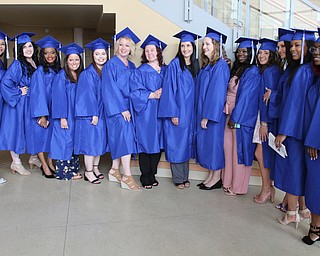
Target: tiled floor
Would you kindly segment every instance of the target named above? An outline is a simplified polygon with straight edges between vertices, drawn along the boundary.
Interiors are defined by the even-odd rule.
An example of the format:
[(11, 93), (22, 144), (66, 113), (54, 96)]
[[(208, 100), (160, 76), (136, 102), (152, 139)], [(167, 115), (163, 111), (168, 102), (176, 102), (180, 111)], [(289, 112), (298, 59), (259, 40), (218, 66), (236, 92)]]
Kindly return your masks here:
[[(236, 197), (225, 196), (222, 190), (212, 191), (202, 191), (196, 188), (197, 181), (192, 181), (189, 189), (177, 190), (169, 178), (159, 178), (160, 186), (153, 189), (139, 192), (133, 192), (121, 189), (117, 183), (111, 183), (106, 180), (100, 185), (93, 185), (83, 181), (62, 181), (45, 179), (38, 169), (33, 170), (31, 176), (12, 175), (9, 171), (10, 159), (8, 152), (1, 152), (0, 176), (8, 179), (7, 183), (0, 186), (0, 256), (7, 256), (55, 256), (110, 255), (114, 256), (159, 255), (163, 256), (188, 255), (214, 256), (218, 255), (275, 255), (303, 256), (320, 255), (320, 243), (310, 246), (304, 245), (300, 239), (308, 231), (308, 222), (303, 222), (296, 230), (293, 225), (281, 226), (275, 219), (282, 214), (270, 203), (259, 205), (253, 203), (252, 196), (259, 192), (259, 187), (251, 186), (248, 195)], [(110, 165), (110, 160), (104, 156), (101, 169), (106, 172)], [(28, 155), (22, 157), (26, 167)], [(277, 202), (281, 199), (282, 193), (276, 195)]]

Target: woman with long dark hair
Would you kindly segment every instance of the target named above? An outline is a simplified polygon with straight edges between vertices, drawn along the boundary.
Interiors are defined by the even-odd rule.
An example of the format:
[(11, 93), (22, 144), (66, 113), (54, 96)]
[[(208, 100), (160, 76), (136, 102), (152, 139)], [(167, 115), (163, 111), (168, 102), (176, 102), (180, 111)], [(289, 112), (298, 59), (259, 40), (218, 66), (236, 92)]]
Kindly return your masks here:
[(320, 28), (318, 28), (319, 37), (314, 46), (310, 48), (310, 52), (313, 54), (313, 60), (312, 69), (316, 77), (316, 82), (310, 89), (308, 93), (306, 112), (307, 119), (306, 124), (308, 127), (304, 145), (307, 146), (306, 155), (307, 172), (305, 190), (305, 197), (306, 205), (311, 212), (311, 219), (310, 228), (307, 236), (303, 237), (303, 242), (311, 246), (315, 241), (320, 241), (320, 199), (320, 159), (319, 155), (320, 145), (319, 135), (320, 117), (320, 103), (319, 99), (320, 95)]
[(273, 105), (270, 106), (263, 96), (267, 90), (277, 91), (279, 79), (282, 73), (279, 64), (278, 57), (276, 51), (277, 43), (278, 42), (270, 39), (264, 38), (259, 41), (261, 45), (258, 51), (257, 58), (257, 64), (260, 70), (261, 78), (260, 84), (259, 107), (259, 113), (255, 129), (254, 142), (257, 143), (255, 155), (258, 162), (262, 180), (262, 189), (260, 193), (254, 197), (254, 202), (262, 204), (266, 202), (269, 198), (271, 202), (274, 202), (274, 198), (275, 190), (271, 184), (270, 173), (270, 169), (274, 169), (275, 152), (268, 144), (268, 135), (270, 131), (273, 135), (277, 135), (278, 119), (277, 109), (274, 109)]
[(260, 82), (260, 77), (259, 70), (256, 65), (256, 60), (255, 51), (258, 40), (250, 38), (240, 38), (235, 42), (239, 44), (235, 54), (235, 61), (231, 73), (227, 93), (225, 112), (227, 115), (224, 137), (225, 167), (222, 173), (223, 186), (226, 195), (247, 194), (254, 155), (255, 145), (252, 141), (258, 113)]
[(30, 144), (27, 145), (28, 153), (33, 154), (37, 154), (41, 162), (41, 166), (40, 168), (45, 178), (54, 178), (55, 169), (50, 158), (47, 163), (44, 152), (48, 153), (50, 148), (50, 142), (52, 131), (52, 125), (49, 124), (52, 122), (51, 115), (51, 99), (52, 83), (55, 76), (61, 69), (60, 58), (57, 50), (61, 45), (61, 43), (51, 36), (47, 36), (36, 42), (36, 43), (41, 49), (39, 59), (40, 64), (38, 68), (34, 73), (31, 80), (30, 91), (30, 113), (31, 117), (29, 137)]
[(217, 189), (222, 187), (221, 174), (221, 169), (225, 166), (223, 149), (224, 143), (224, 130), (226, 118), (224, 111), (225, 100), (228, 83), (230, 76), (230, 70), (228, 64), (223, 58), (222, 45), (226, 42), (227, 37), (219, 32), (208, 27), (202, 45), (202, 67), (197, 78), (196, 89), (196, 98), (197, 102), (196, 107), (196, 161), (203, 167), (209, 170), (207, 179), (198, 188), (205, 190)]
[[(131, 169), (131, 155), (137, 153), (135, 138), (134, 121), (132, 118), (132, 107), (130, 101), (130, 77), (136, 68), (133, 62), (129, 61), (129, 57), (135, 55), (135, 44), (141, 40), (127, 27), (115, 35), (116, 44), (115, 45), (115, 55), (107, 62), (102, 71), (102, 99), (105, 107), (107, 118), (108, 139), (112, 160), (112, 166), (108, 173), (109, 181), (119, 182), (122, 188), (134, 191), (140, 191), (141, 187), (137, 184), (132, 176)], [(120, 162), (122, 163), (124, 174), (122, 177), (119, 170)]]
[[(15, 51), (15, 56), (16, 60), (9, 67), (1, 81), (1, 91), (5, 102), (3, 106), (2, 119), (0, 130), (0, 150), (10, 150), (13, 161), (11, 165), (11, 169), (13, 173), (18, 173), (21, 175), (30, 175), (29, 171), (25, 169), (21, 162), (19, 155), (26, 152), (26, 129), (28, 129), (27, 121), (31, 118), (27, 117), (29, 100), (28, 91), (30, 84), (32, 75), (36, 69), (38, 64), (37, 53), (37, 48), (30, 38), (35, 34), (33, 33), (25, 32), (13, 37), (16, 42)], [(40, 162), (36, 156), (30, 156), (29, 163), (36, 164), (40, 167), (38, 162)]]
[(108, 59), (107, 50), (111, 45), (101, 38), (99, 38), (84, 46), (92, 52), (92, 64), (87, 67), (80, 75), (76, 93), (75, 118), (76, 116), (74, 151), (76, 155), (84, 154), (85, 169), (84, 180), (88, 181), (93, 184), (100, 184), (104, 176), (99, 169), (100, 156), (104, 154), (107, 150), (107, 132), (104, 108), (101, 95), (102, 77), (102, 70)]
[[(274, 181), (276, 187), (287, 193), (288, 205), (288, 210), (283, 218), (278, 219), (281, 225), (286, 225), (290, 223), (295, 223), (297, 228), (300, 221), (310, 217), (310, 211), (306, 208), (304, 200), (305, 187), (306, 169), (304, 150), (304, 142), (305, 132), (303, 128), (305, 119), (305, 105), (308, 91), (310, 87), (314, 82), (314, 73), (311, 67), (312, 55), (308, 50), (313, 46), (315, 39), (314, 31), (296, 30), (291, 41), (291, 46), (290, 50), (292, 58), (292, 65), (290, 65), (290, 74), (284, 85), (283, 93), (282, 97), (280, 122), (278, 135), (275, 140), (275, 144), (279, 149), (284, 143), (289, 157), (283, 158), (279, 155), (276, 156)], [(299, 199), (299, 211), (297, 211), (297, 205)]]
[(167, 68), (163, 83), (162, 95), (160, 99), (158, 117), (163, 118), (164, 134), (164, 147), (166, 159), (170, 163), (172, 174), (174, 184), (180, 189), (191, 186), (188, 179), (189, 173), (189, 159), (195, 157), (194, 146), (194, 130), (195, 108), (195, 79), (199, 71), (199, 64), (196, 55), (196, 50), (195, 41), (199, 36), (185, 30), (173, 36), (180, 39), (177, 56), (170, 62)]
[(154, 186), (158, 186), (158, 182), (156, 179), (157, 168), (161, 155), (161, 149), (163, 149), (163, 135), (162, 120), (158, 116), (158, 111), (159, 101), (162, 91), (163, 78), (165, 74), (165, 67), (163, 64), (163, 59), (162, 52), (167, 46), (165, 43), (151, 35), (149, 35), (141, 46), (143, 53), (141, 57), (141, 64), (134, 74), (131, 79), (130, 88), (131, 92), (130, 97), (133, 105), (135, 122), (135, 127), (139, 157), (139, 165), (141, 173), (140, 179), (142, 186), (146, 189), (150, 189)]
[(49, 157), (56, 160), (56, 178), (62, 180), (71, 180), (69, 179), (77, 180), (83, 177), (78, 173), (79, 169), (79, 156), (74, 154), (74, 141), (75, 119), (75, 105), (76, 89), (78, 82), (79, 76), (83, 69), (82, 59), (80, 54), (84, 51), (77, 43), (72, 43), (57, 49), (65, 54), (64, 68), (60, 70), (58, 74), (54, 78), (52, 86), (52, 111), (53, 127), (52, 136), (50, 144), (50, 150)]

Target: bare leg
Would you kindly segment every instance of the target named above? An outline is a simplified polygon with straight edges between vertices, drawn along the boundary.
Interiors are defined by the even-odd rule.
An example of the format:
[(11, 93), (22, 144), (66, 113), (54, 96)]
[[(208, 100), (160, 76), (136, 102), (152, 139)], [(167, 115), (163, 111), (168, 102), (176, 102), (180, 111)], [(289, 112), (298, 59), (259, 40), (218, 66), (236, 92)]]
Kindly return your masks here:
[(93, 172), (94, 156), (84, 155), (84, 159), (86, 170), (85, 174), (84, 174), (90, 182), (91, 181), (96, 179), (96, 177)]
[(53, 160), (52, 159), (48, 157), (47, 160), (48, 165), (50, 169), (55, 171), (55, 166), (53, 164)]
[(99, 178), (99, 179), (103, 179), (104, 177), (104, 175), (100, 172), (99, 168), (100, 156), (94, 156), (93, 165), (93, 169), (95, 176)]
[(270, 201), (273, 202), (274, 200), (274, 190), (271, 189), (270, 170), (269, 168), (265, 168), (264, 166), (264, 162), (262, 144), (257, 144), (255, 155), (258, 162), (261, 174), (262, 182), (262, 188), (260, 194), (254, 197), (254, 201), (258, 203), (264, 203), (270, 196)]
[(133, 190), (138, 191), (136, 190), (141, 190), (141, 188), (135, 181), (132, 176), (131, 169), (131, 165), (130, 167), (131, 161), (131, 154), (129, 154), (121, 157), (121, 161), (124, 171), (124, 175), (122, 176), (121, 183), (121, 187), (126, 189)]
[(121, 162), (124, 170), (124, 174), (127, 176), (131, 176), (132, 175), (131, 172), (131, 165), (130, 167), (131, 161), (131, 154), (126, 155), (121, 157)]
[(45, 158), (44, 153), (42, 152), (40, 152), (37, 154), (39, 159), (41, 162), (43, 170), (46, 175), (52, 175), (51, 171), (50, 171), (46, 161)]
[(216, 170), (218, 171), (209, 171), (212, 173), (212, 177), (211, 178), (207, 184), (206, 185), (205, 183), (206, 187), (210, 187), (217, 183), (221, 178), (221, 170)]

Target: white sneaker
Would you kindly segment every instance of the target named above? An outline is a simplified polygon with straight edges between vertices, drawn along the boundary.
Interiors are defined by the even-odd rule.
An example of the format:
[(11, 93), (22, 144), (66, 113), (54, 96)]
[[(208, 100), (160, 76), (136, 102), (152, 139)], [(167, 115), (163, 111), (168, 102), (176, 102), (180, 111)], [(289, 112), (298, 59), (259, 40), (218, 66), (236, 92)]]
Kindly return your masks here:
[(2, 184), (6, 183), (6, 180), (4, 178), (0, 178), (0, 184)]

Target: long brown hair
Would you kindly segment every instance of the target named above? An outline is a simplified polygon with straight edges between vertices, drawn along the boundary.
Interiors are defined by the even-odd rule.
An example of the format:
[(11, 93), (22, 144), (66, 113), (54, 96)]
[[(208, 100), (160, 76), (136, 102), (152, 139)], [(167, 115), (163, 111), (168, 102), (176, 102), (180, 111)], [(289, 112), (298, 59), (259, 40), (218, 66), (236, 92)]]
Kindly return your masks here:
[(203, 51), (202, 51), (201, 55), (202, 63), (202, 68), (206, 67), (209, 63), (212, 67), (220, 58), (220, 43), (213, 39), (211, 39), (213, 44), (213, 51), (211, 55), (210, 59), (205, 55)]

